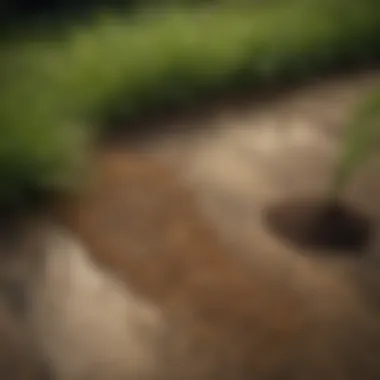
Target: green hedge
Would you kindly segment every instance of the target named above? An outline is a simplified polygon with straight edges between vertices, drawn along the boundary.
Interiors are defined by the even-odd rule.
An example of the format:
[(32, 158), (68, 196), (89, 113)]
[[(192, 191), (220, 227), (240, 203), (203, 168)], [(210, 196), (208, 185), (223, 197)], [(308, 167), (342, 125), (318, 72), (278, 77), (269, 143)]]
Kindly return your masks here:
[(227, 8), (179, 10), (145, 13), (128, 20), (120, 16), (102, 14), (86, 25), (73, 25), (58, 37), (18, 39), (17, 44), (3, 42), (0, 52), (1, 80), (0, 107), (0, 199), (8, 201), (20, 199), (31, 189), (40, 191), (65, 186), (74, 182), (84, 151), (85, 138), (93, 135), (96, 122), (107, 115), (121, 114), (131, 118), (151, 107), (187, 102), (205, 93), (224, 91), (244, 85), (263, 87), (302, 78), (340, 66), (377, 60), (380, 56), (380, 12), (378, 4), (368, 1), (360, 6), (325, 2), (322, 7), (318, 2), (293, 1), (253, 8)]

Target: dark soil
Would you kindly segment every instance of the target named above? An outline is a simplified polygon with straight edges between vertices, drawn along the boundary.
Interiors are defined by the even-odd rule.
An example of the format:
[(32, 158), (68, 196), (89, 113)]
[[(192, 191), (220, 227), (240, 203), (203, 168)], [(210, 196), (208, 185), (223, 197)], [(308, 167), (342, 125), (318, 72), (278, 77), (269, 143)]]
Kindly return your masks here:
[(303, 249), (320, 250), (325, 250), (331, 253), (335, 253), (355, 255), (360, 255), (363, 251), (370, 239), (371, 232), (372, 228), (370, 219), (366, 216), (343, 202), (339, 201), (324, 199), (292, 199), (270, 207), (265, 214), (267, 224), (274, 234)]

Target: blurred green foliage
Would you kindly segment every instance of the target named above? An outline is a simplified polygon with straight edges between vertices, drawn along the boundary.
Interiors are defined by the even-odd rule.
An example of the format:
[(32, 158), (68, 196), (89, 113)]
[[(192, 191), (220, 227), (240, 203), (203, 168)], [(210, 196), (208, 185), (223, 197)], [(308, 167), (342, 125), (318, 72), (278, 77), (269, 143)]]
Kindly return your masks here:
[(205, 94), (247, 86), (261, 88), (297, 80), (342, 66), (363, 64), (380, 59), (380, 11), (378, 5), (367, 0), (359, 5), (333, 0), (321, 3), (308, 0), (283, 1), (279, 0), (248, 8), (237, 5), (213, 8), (201, 7), (182, 9), (175, 7), (152, 11), (148, 8), (128, 18), (111, 10), (94, 13), (86, 23), (70, 22), (58, 33), (3, 36), (0, 48), (0, 131), (0, 200), (8, 202), (22, 198), (29, 189), (45, 190), (63, 188), (74, 183), (86, 151), (86, 140), (94, 135), (93, 126), (99, 126), (101, 120), (111, 115), (130, 119), (152, 108), (189, 102)]
[(365, 98), (356, 111), (351, 119), (344, 137), (341, 155), (338, 162), (335, 175), (333, 176), (332, 193), (333, 197), (339, 197), (357, 172), (365, 164), (380, 152), (380, 89), (378, 86), (369, 96)]

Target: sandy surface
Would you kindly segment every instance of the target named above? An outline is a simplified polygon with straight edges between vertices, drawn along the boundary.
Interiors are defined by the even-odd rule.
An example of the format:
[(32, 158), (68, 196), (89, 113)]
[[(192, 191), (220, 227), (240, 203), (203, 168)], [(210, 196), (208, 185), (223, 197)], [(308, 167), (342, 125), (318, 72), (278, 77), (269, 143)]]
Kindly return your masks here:
[[(292, 255), (303, 252), (274, 235), (267, 227), (264, 221), (267, 208), (278, 202), (293, 198), (323, 195), (328, 187), (341, 144), (342, 132), (355, 107), (380, 78), (379, 72), (368, 72), (309, 85), (290, 91), (271, 101), (261, 102), (254, 101), (222, 108), (214, 107), (197, 119), (172, 122), (178, 130), (191, 131), (186, 133), (167, 134), (162, 137), (144, 141), (144, 148), (176, 167), (183, 177), (199, 196), (202, 207), (205, 213), (227, 238), (250, 255), (259, 249), (267, 264), (286, 260)], [(380, 216), (380, 186), (377, 163), (371, 163), (356, 176), (343, 196), (351, 205), (371, 217), (376, 222)], [(377, 257), (378, 240), (375, 233), (363, 264)], [(337, 261), (338, 268), (352, 268), (351, 258)], [(326, 263), (330, 267), (335, 266), (336, 260), (331, 259)], [(305, 265), (305, 260), (300, 259), (300, 265)], [(315, 261), (320, 261), (320, 256), (316, 255)], [(355, 261), (354, 272), (359, 267)], [(365, 270), (359, 269), (364, 277)]]
[[(159, 138), (146, 136), (138, 147), (155, 155), (161, 160), (173, 165), (187, 185), (195, 191), (205, 215), (227, 241), (235, 245), (236, 250), (255, 263), (279, 268), (279, 276), (286, 274), (287, 263), (293, 267), (297, 265), (309, 283), (315, 280), (315, 285), (329, 292), (330, 277), (321, 274), (333, 273), (336, 279), (342, 275), (352, 275), (363, 284), (364, 294), (377, 297), (379, 287), (380, 267), (377, 261), (379, 243), (375, 233), (367, 252), (363, 258), (323, 259), (317, 254), (311, 258), (304, 255), (303, 251), (275, 236), (265, 223), (265, 213), (269, 206), (286, 199), (323, 194), (329, 183), (339, 150), (343, 128), (354, 107), (362, 97), (380, 78), (379, 73), (370, 73), (314, 84), (288, 92), (274, 100), (265, 102), (247, 101), (243, 104), (224, 107), (214, 106), (197, 118), (171, 121), (178, 131), (186, 129), (188, 133), (164, 134)], [(375, 222), (380, 220), (380, 183), (378, 175), (378, 165), (373, 164), (357, 176), (345, 194), (345, 198), (354, 206), (370, 216)], [(3, 339), (0, 352), (13, 352), (15, 344), (11, 341)], [(0, 329), (8, 331), (5, 323), (0, 317)], [(21, 356), (17, 352), (8, 361), (17, 360)], [(121, 149), (130, 149), (129, 144), (121, 145)], [(29, 378), (23, 374), (15, 380)]]

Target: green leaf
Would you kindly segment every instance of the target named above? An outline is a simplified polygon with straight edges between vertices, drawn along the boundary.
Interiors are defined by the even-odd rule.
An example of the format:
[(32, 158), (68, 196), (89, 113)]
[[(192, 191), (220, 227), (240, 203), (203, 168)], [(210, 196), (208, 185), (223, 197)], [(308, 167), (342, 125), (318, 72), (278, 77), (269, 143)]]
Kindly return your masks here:
[(380, 148), (380, 88), (377, 88), (359, 107), (347, 128), (346, 134), (344, 138), (343, 146), (341, 154), (333, 180), (332, 189), (332, 196), (338, 196), (343, 192), (358, 170), (367, 162), (377, 154)]

